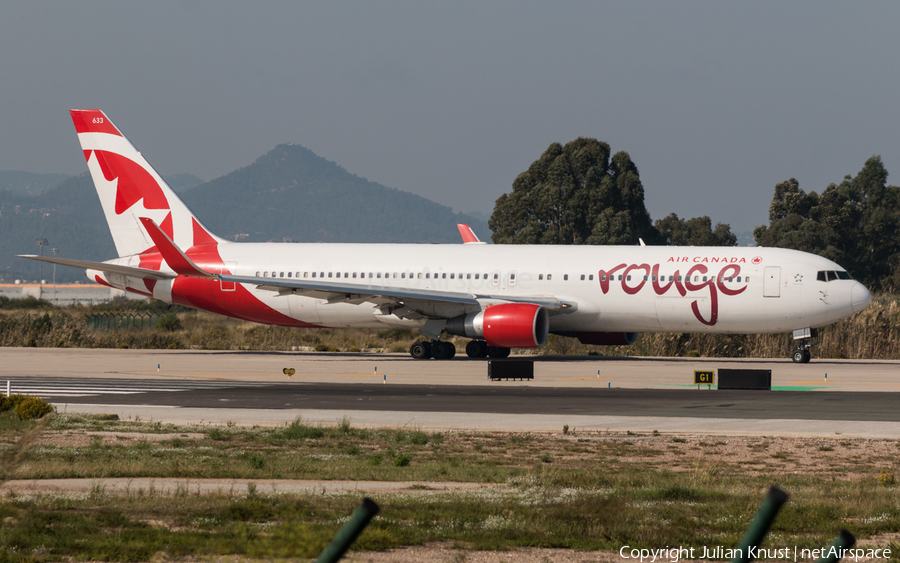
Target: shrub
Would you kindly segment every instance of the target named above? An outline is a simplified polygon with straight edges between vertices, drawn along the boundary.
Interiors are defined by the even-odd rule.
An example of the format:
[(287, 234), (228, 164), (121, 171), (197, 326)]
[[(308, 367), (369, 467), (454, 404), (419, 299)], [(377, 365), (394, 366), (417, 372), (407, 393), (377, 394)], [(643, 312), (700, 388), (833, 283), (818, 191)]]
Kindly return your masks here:
[(878, 480), (881, 485), (887, 487), (895, 485), (895, 476), (894, 472), (888, 469), (884, 469), (880, 474)]
[(26, 396), (15, 405), (15, 414), (22, 420), (38, 419), (48, 414), (52, 413), (54, 409), (50, 403), (39, 397), (33, 396)]
[(401, 467), (405, 467), (410, 465), (411, 459), (411, 455), (403, 453), (396, 456), (393, 462), (394, 466)]
[(179, 330), (183, 327), (181, 321), (175, 313), (170, 312), (161, 316), (157, 322), (156, 326), (156, 330), (165, 331), (174, 331)]

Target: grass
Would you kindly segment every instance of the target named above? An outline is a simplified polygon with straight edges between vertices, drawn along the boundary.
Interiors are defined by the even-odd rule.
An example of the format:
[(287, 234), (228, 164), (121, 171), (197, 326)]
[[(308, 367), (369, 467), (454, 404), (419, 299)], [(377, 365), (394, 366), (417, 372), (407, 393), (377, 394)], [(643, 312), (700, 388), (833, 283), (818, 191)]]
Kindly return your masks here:
[[(323, 352), (406, 352), (411, 344), (420, 337), (416, 331), (399, 329), (314, 329), (265, 326), (152, 301), (116, 303), (93, 306), (54, 307), (48, 302), (32, 303), (19, 307), (10, 302), (0, 308), (0, 346), (74, 347), (164, 349), (250, 350), (272, 351), (307, 350)], [(641, 333), (633, 346), (603, 347), (584, 345), (571, 338), (550, 335), (545, 346), (520, 352), (544, 355), (671, 356), (680, 357), (787, 357), (795, 345), (791, 334), (757, 335), (728, 335), (665, 333), (659, 334)], [(820, 329), (820, 336), (814, 343), (813, 353), (816, 357), (833, 358), (900, 359), (900, 295), (878, 294), (864, 311), (840, 322)], [(95, 312), (114, 313), (137, 309), (143, 312), (176, 314), (181, 323), (181, 329), (169, 331), (148, 329), (140, 330), (103, 331), (87, 329), (85, 317)], [(444, 336), (463, 351), (468, 339)]]
[[(862, 539), (900, 529), (900, 486), (884, 485), (887, 462), (883, 452), (897, 452), (894, 442), (885, 441), (880, 450), (869, 441), (857, 460), (847, 460), (845, 440), (718, 439), (699, 448), (690, 440), (630, 432), (634, 438), (580, 431), (577, 441), (560, 434), (429, 433), (419, 429), (356, 429), (346, 417), (334, 425), (311, 425), (299, 420), (280, 428), (185, 426), (112, 420), (88, 416), (56, 415), (25, 456), (5, 472), (11, 478), (81, 477), (96, 480), (89, 493), (34, 496), (8, 492), (0, 500), (0, 549), (4, 561), (144, 561), (170, 558), (236, 556), (265, 559), (314, 557), (359, 503), (360, 494), (281, 494), (253, 479), (342, 479), (416, 482), (412, 490), (375, 496), (383, 510), (354, 548), (377, 550), (440, 541), (471, 548), (554, 547), (584, 550), (671, 545), (734, 545), (741, 537), (769, 485), (775, 482), (793, 495), (776, 522), (767, 546), (816, 547), (828, 542), (843, 526)], [(200, 495), (186, 484), (169, 493), (131, 489), (121, 494), (107, 493), (101, 481), (106, 477), (251, 478), (250, 484), (223, 494)], [(0, 452), (15, 451), (19, 438), (35, 428), (35, 423), (14, 423), (0, 416)], [(485, 484), (474, 490), (450, 493), (439, 490), (445, 480)], [(753, 456), (755, 464), (745, 464), (742, 457), (712, 456), (709, 446)], [(682, 455), (660, 462), (661, 446), (681, 448)], [(810, 467), (801, 463), (803, 449), (815, 452)], [(834, 466), (840, 471), (811, 471)]]

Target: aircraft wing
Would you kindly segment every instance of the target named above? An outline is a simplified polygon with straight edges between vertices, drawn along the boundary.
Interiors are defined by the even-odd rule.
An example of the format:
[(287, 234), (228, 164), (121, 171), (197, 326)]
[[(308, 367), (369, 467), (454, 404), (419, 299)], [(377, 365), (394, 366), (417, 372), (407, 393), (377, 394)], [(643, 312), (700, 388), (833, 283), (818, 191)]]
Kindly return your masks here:
[(406, 307), (415, 314), (432, 317), (446, 317), (455, 316), (482, 309), (485, 305), (495, 303), (521, 302), (538, 304), (553, 312), (574, 310), (574, 305), (563, 303), (554, 298), (545, 296), (498, 296), (436, 290), (303, 280), (292, 278), (278, 278), (216, 274), (204, 270), (193, 262), (159, 227), (151, 218), (140, 218), (142, 223), (167, 263), (177, 274), (191, 277), (208, 278), (217, 278), (222, 281), (253, 285), (258, 289), (276, 292), (282, 295), (299, 294), (325, 300), (329, 303), (344, 303), (359, 304), (366, 302), (397, 307)]
[(104, 262), (98, 262), (68, 259), (34, 255), (17, 255), (19, 257), (61, 265), (84, 269), (91, 269), (109, 273), (116, 274), (145, 279), (155, 279), (159, 280), (176, 278), (175, 274), (135, 267), (111, 264)]
[(286, 295), (294, 293), (326, 300), (331, 303), (345, 302), (358, 304), (364, 302), (404, 304), (415, 310), (420, 310), (425, 302), (437, 302), (462, 305), (467, 310), (480, 310), (485, 303), (516, 302), (533, 303), (544, 307), (554, 313), (574, 306), (549, 296), (505, 296), (425, 289), (391, 287), (374, 285), (302, 280), (298, 279), (224, 275), (217, 275), (222, 281), (256, 285), (258, 289), (271, 291)]

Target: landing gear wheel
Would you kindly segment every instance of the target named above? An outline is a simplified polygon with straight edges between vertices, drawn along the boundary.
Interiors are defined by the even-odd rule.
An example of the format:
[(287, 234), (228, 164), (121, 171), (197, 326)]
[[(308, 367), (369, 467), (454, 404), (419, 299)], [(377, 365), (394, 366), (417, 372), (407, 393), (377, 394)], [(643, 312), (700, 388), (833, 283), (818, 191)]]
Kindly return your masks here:
[(811, 354), (808, 349), (796, 349), (792, 355), (792, 359), (794, 363), (809, 363), (811, 358)]
[(446, 360), (452, 358), (455, 353), (455, 347), (451, 348), (452, 344), (447, 342), (437, 341), (433, 341), (431, 347), (432, 357), (436, 360)]
[(488, 346), (488, 356), (492, 358), (498, 359), (507, 358), (510, 354), (511, 350), (510, 348), (493, 346)]
[(432, 355), (431, 344), (427, 342), (417, 341), (411, 345), (410, 349), (410, 353), (413, 358), (419, 360), (425, 359), (429, 359)]
[(456, 348), (454, 344), (450, 342), (446, 342), (448, 343), (444, 343), (449, 347), (449, 354), (447, 358), (448, 359), (452, 359), (456, 354)]
[(469, 358), (486, 358), (488, 355), (488, 347), (485, 341), (473, 340), (466, 344), (466, 353)]

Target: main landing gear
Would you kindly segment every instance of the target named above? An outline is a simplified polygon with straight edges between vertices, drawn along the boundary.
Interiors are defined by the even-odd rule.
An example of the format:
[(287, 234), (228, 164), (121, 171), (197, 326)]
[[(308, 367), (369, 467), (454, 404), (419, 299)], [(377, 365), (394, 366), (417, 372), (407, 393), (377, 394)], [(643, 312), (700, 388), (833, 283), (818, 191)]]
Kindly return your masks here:
[(413, 343), (410, 349), (411, 356), (415, 359), (426, 359), (433, 358), (439, 360), (448, 360), (453, 358), (456, 353), (456, 348), (454, 344), (450, 342), (446, 342), (434, 340), (430, 342), (420, 341)]
[[(448, 360), (453, 358), (456, 353), (456, 348), (453, 343), (436, 340), (430, 342), (424, 341), (418, 341), (412, 344), (410, 351), (411, 356), (415, 359), (426, 359), (433, 358), (437, 360)], [(478, 340), (471, 340), (466, 347), (466, 353), (469, 358), (505, 358), (510, 355), (511, 349), (504, 347), (488, 346), (486, 342)]]

